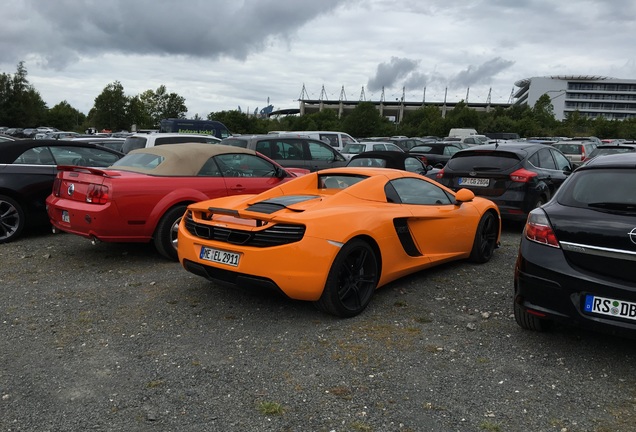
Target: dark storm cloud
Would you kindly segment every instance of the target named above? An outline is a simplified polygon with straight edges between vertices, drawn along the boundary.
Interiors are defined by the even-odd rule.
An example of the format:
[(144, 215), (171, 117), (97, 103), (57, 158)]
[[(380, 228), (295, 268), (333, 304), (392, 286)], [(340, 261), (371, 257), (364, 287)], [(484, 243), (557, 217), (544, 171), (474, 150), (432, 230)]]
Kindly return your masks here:
[(126, 0), (101, 1), (91, 0), (80, 2), (73, 0), (17, 0), (8, 15), (4, 13), (4, 23), (0, 32), (0, 49), (5, 60), (12, 59), (14, 63), (27, 57), (35, 57), (50, 67), (59, 69), (77, 60), (79, 56), (101, 55), (106, 53), (136, 55), (180, 55), (211, 59), (225, 56), (242, 59), (278, 40), (289, 42), (300, 27), (322, 14), (331, 12), (346, 0), (325, 0), (300, 3), (296, 0), (191, 0), (187, 2), (162, 0), (140, 0), (133, 2)]
[(477, 67), (471, 65), (467, 69), (460, 72), (454, 77), (449, 80), (449, 87), (464, 88), (480, 84), (486, 84), (491, 81), (494, 76), (500, 72), (512, 66), (515, 63), (498, 57), (485, 62)]
[(382, 63), (378, 65), (375, 76), (369, 79), (367, 87), (370, 91), (375, 92), (383, 88), (388, 88), (403, 84), (400, 80), (404, 80), (408, 79), (409, 75), (413, 73), (418, 74), (416, 78), (417, 79), (424, 77), (414, 70), (419, 66), (419, 60), (414, 60), (403, 58), (392, 57), (389, 63)]

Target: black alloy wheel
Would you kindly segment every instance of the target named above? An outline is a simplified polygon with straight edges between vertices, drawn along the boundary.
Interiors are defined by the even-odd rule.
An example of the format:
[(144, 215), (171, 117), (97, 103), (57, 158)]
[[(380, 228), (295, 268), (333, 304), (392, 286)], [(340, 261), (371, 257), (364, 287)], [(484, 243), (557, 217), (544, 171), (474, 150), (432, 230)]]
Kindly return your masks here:
[(379, 278), (379, 266), (376, 254), (371, 246), (365, 241), (358, 239), (354, 239), (343, 246), (335, 258), (328, 275), (324, 290), (320, 299), (315, 303), (318, 309), (336, 316), (346, 318), (356, 316), (366, 308), (377, 286)]
[(490, 260), (493, 256), (494, 250), (497, 246), (497, 238), (499, 230), (499, 222), (494, 213), (488, 211), (481, 218), (476, 231), (473, 247), (470, 255), (469, 260), (476, 263), (484, 263)]

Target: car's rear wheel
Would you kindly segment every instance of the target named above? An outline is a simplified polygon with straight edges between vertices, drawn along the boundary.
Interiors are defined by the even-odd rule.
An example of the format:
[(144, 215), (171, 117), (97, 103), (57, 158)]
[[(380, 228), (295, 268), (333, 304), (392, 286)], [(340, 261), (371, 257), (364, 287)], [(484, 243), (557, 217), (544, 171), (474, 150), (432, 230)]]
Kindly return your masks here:
[(480, 263), (484, 263), (488, 261), (492, 258), (495, 249), (497, 245), (497, 238), (499, 230), (499, 222), (496, 216), (491, 212), (487, 212), (481, 218), (477, 228), (471, 253), (469, 258), (471, 262)]
[(178, 260), (177, 245), (178, 247), (178, 227), (187, 207), (186, 205), (179, 205), (172, 208), (165, 213), (160, 220), (155, 231), (154, 238), (154, 243), (157, 250), (160, 254), (169, 259), (174, 261)]
[(529, 313), (519, 304), (516, 302), (514, 302), (514, 313), (515, 319), (517, 323), (520, 327), (524, 329), (533, 331), (542, 332), (549, 330), (551, 326), (552, 322), (546, 319), (543, 319)]
[(367, 306), (377, 286), (379, 275), (379, 267), (376, 254), (371, 246), (365, 241), (357, 239), (345, 244), (336, 256), (329, 272), (321, 298), (315, 303), (318, 309), (339, 317), (353, 317), (362, 312)]
[(5, 243), (15, 240), (21, 233), (25, 224), (25, 216), (21, 206), (16, 201), (9, 197), (0, 194), (0, 243)]

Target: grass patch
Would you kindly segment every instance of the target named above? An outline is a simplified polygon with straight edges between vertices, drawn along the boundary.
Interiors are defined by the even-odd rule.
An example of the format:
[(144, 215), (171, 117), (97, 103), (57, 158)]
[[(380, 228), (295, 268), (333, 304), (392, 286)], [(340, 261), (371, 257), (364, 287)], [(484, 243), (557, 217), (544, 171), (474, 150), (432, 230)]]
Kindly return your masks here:
[(269, 401), (265, 401), (260, 403), (258, 407), (259, 412), (265, 415), (282, 415), (285, 411), (283, 406), (278, 403)]
[(491, 432), (500, 432), (502, 431), (501, 426), (496, 423), (488, 421), (484, 421), (479, 425), (480, 429)]

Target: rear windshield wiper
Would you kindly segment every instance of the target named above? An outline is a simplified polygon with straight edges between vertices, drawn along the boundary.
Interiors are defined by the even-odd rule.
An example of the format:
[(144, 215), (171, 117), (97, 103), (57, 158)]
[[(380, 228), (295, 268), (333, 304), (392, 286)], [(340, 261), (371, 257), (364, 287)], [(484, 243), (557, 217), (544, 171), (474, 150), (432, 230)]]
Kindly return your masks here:
[(588, 207), (603, 209), (611, 210), (626, 211), (636, 211), (636, 204), (630, 203), (606, 202), (596, 202), (592, 203), (588, 203)]

